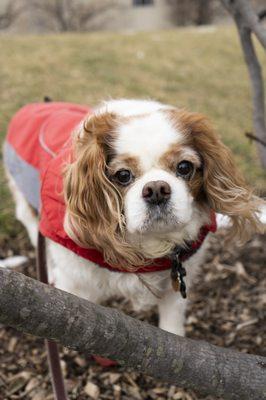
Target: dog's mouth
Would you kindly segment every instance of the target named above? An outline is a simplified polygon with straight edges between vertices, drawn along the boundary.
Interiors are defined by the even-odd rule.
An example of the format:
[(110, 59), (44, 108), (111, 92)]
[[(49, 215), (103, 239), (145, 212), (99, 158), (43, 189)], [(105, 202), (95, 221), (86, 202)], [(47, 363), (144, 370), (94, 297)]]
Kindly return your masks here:
[(183, 225), (180, 220), (174, 212), (173, 209), (166, 204), (160, 205), (154, 205), (147, 210), (146, 216), (140, 230), (141, 233), (167, 233), (175, 231)]

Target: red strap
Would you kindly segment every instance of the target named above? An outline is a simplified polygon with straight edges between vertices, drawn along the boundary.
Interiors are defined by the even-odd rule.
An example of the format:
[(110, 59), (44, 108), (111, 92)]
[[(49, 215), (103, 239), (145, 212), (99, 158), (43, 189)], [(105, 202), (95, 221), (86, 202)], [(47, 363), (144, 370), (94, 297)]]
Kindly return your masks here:
[[(57, 344), (54, 342), (49, 340), (45, 340), (48, 355), (49, 367), (51, 375), (52, 383), (55, 399), (56, 400), (68, 400), (67, 394), (65, 389), (63, 376), (62, 373), (58, 348)], [(48, 277), (46, 263), (46, 252), (45, 239), (39, 231), (38, 239), (37, 256), (37, 266), (38, 278), (42, 283), (48, 284)]]
[(211, 232), (215, 233), (217, 229), (216, 217), (215, 213), (212, 209), (210, 215), (210, 224), (202, 226), (199, 233), (198, 238), (196, 241), (188, 243), (187, 244), (186, 248), (182, 249), (181, 253), (180, 254), (180, 261), (185, 261), (195, 254), (200, 248), (209, 232)]
[[(102, 267), (114, 272), (133, 273), (127, 270), (123, 270), (119, 268), (106, 263), (103, 257), (102, 253), (94, 249), (83, 248), (77, 245), (65, 234), (64, 236), (60, 234), (46, 230), (44, 225), (40, 225), (40, 229), (43, 235), (46, 236), (77, 254), (79, 256), (89, 260), (95, 263), (100, 267)], [(209, 232), (215, 232), (217, 228), (216, 223), (216, 219), (215, 212), (211, 209), (210, 216), (210, 224), (205, 225), (200, 229), (198, 237), (196, 241), (187, 243), (186, 248), (183, 249), (181, 255), (181, 261), (185, 261), (195, 254), (199, 249), (203, 243)], [(154, 259), (151, 264), (149, 264), (140, 268), (135, 272), (139, 273), (145, 273), (161, 271), (167, 270), (171, 268), (171, 260), (167, 258), (160, 258), (158, 259)], [(43, 212), (44, 215), (44, 209)]]

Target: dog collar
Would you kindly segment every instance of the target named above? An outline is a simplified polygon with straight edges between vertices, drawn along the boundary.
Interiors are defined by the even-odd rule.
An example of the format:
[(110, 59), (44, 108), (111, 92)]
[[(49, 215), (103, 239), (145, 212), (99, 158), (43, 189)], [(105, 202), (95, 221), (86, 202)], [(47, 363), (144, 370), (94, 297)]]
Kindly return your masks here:
[[(198, 238), (194, 241), (188, 241), (182, 246), (176, 246), (168, 258), (163, 258), (154, 260), (154, 264), (145, 266), (138, 269), (136, 273), (143, 273), (161, 271), (165, 270), (172, 269), (172, 281), (176, 282), (181, 279), (185, 275), (185, 271), (181, 270), (182, 263), (186, 261), (196, 253), (201, 247), (209, 232), (215, 233), (217, 229), (217, 225), (215, 212), (212, 209), (210, 212), (210, 223), (202, 226), (199, 231)], [(173, 285), (175, 290), (181, 289), (181, 282), (179, 282), (179, 287)], [(179, 275), (176, 275), (178, 269), (180, 269)], [(178, 268), (177, 263), (179, 266)]]
[(171, 254), (171, 258), (172, 262), (171, 267), (171, 272), (172, 286), (175, 291), (180, 291), (182, 297), (185, 298), (187, 297), (186, 292), (186, 284), (184, 278), (186, 275), (186, 271), (181, 262), (186, 261), (186, 260), (197, 252), (197, 251), (201, 246), (207, 235), (209, 231), (215, 232), (217, 228), (215, 214), (213, 210), (211, 213), (211, 224), (201, 228), (199, 237), (196, 242), (187, 243), (186, 247), (176, 246)]

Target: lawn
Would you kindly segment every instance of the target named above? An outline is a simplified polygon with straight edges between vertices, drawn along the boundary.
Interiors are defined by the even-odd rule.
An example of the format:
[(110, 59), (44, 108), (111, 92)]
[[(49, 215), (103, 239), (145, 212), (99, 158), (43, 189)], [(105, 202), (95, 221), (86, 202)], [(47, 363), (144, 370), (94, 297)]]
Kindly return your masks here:
[[(224, 141), (234, 152), (236, 160), (249, 182), (262, 192), (266, 191), (266, 174), (259, 166), (254, 143), (249, 143), (243, 132), (252, 130), (251, 103), (248, 78), (235, 30), (230, 27), (220, 27), (213, 29), (202, 29), (190, 28), (159, 32), (130, 34), (102, 33), (37, 36), (0, 36), (1, 54), (0, 81), (0, 139), (2, 144), (9, 119), (18, 108), (28, 102), (41, 101), (44, 95), (49, 95), (55, 100), (63, 100), (96, 105), (101, 99), (123, 97), (153, 98), (178, 106), (205, 113), (210, 117)], [(2, 168), (0, 174), (0, 237), (15, 237), (18, 231), (12, 222), (12, 203), (4, 181)], [(265, 56), (261, 50), (260, 57), (265, 66)]]

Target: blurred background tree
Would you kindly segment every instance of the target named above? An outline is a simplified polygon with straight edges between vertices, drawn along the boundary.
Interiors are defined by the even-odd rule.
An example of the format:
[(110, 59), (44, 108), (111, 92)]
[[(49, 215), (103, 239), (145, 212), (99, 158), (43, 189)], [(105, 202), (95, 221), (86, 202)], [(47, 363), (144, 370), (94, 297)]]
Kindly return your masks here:
[[(40, 19), (41, 17), (48, 28), (61, 32), (73, 31), (85, 31), (95, 29), (97, 26), (93, 24), (93, 20), (110, 9), (115, 7), (119, 4), (114, 0), (103, 0), (99, 1), (95, 0), (91, 1), (73, 0), (27, 0), (27, 6), (30, 12), (37, 14)], [(105, 21), (101, 21), (102, 25)]]
[(19, 1), (11, 0), (2, 5), (0, 9), (0, 30), (4, 30), (9, 28), (10, 27), (15, 23), (22, 13), (24, 8), (22, 5), (23, 4), (19, 5)]
[[(121, 9), (123, 4), (117, 0), (103, 0), (99, 1), (95, 0), (29, 0), (0, 0), (0, 30), (4, 30), (18, 32), (66, 32), (70, 31), (74, 32), (78, 32), (101, 29), (105, 26), (109, 17), (108, 10), (114, 12), (119, 5)], [(98, 21), (98, 17), (103, 17)]]
[(172, 16), (174, 20), (177, 25), (189, 25), (193, 24), (200, 25), (204, 25), (212, 23), (214, 18), (215, 12), (218, 14), (217, 7), (215, 11), (215, 6), (217, 6), (217, 2), (214, 0), (166, 0), (171, 7), (173, 12)]
[[(205, 25), (230, 21), (229, 17), (220, 0), (99, 0), (4, 0), (0, 0), (0, 29), (8, 31), (34, 33), (77, 31), (104, 30), (141, 30), (168, 29), (176, 26), (193, 25)], [(263, 12), (265, 8), (265, 0), (253, 0), (249, 2), (254, 5), (259, 12)]]

